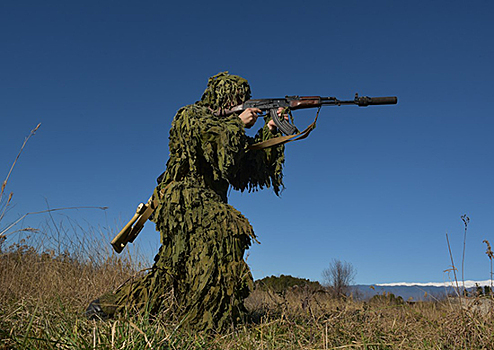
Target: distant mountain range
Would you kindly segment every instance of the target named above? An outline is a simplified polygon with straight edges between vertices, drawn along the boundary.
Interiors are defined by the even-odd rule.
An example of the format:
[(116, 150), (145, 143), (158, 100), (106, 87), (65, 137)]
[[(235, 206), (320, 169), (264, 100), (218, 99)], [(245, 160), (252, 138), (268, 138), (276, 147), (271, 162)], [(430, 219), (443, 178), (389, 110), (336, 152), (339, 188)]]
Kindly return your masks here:
[[(377, 284), (371, 285), (352, 285), (354, 297), (361, 300), (367, 300), (376, 295), (391, 293), (398, 297), (402, 297), (404, 301), (418, 301), (442, 299), (449, 295), (457, 295), (457, 287), (461, 293), (464, 285), (469, 293), (475, 293), (478, 285), (484, 292), (484, 287), (487, 286), (487, 293), (490, 286), (494, 284), (494, 281), (489, 280), (479, 281), (473, 281), (469, 280), (464, 283), (458, 281), (458, 286), (452, 282), (445, 282), (437, 283), (433, 282), (423, 283), (409, 283), (405, 282)], [(294, 287), (308, 286), (310, 289), (317, 290), (324, 288), (319, 282), (287, 275), (265, 277), (255, 281), (255, 287), (263, 290), (268, 289), (277, 292), (282, 292)]]
[[(369, 285), (357, 285), (353, 286), (354, 292), (358, 298), (364, 300), (369, 299), (373, 296), (379, 294), (391, 293), (398, 297), (399, 295), (406, 301), (420, 301), (427, 300), (442, 299), (448, 295), (456, 295), (456, 285), (449, 282), (443, 283), (436, 283), (432, 282), (428, 283), (408, 283), (402, 282), (400, 283), (392, 283)], [(478, 286), (484, 288), (484, 286), (491, 286), (491, 280), (487, 280), (485, 281), (465, 281), (465, 287), (468, 292), (474, 292)], [(458, 286), (461, 290), (463, 286), (463, 282), (459, 282)]]

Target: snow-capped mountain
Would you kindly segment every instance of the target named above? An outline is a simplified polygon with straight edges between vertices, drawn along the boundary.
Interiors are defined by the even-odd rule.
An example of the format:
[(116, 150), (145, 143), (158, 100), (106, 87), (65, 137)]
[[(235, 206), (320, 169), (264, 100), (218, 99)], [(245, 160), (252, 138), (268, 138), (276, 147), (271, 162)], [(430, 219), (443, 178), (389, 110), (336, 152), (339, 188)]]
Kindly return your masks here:
[(382, 283), (371, 285), (354, 285), (357, 296), (361, 299), (368, 299), (377, 294), (391, 293), (398, 297), (399, 295), (406, 301), (435, 300), (435, 299), (439, 300), (444, 298), (448, 295), (457, 295), (457, 287), (460, 292), (460, 294), (464, 287), (470, 293), (474, 293), (478, 285), (484, 292), (484, 287), (489, 288), (494, 285), (494, 281), (489, 280), (481, 281), (475, 281), (469, 280), (464, 283), (459, 280), (457, 285), (455, 281), (441, 282), (430, 282), (424, 283), (412, 282)]

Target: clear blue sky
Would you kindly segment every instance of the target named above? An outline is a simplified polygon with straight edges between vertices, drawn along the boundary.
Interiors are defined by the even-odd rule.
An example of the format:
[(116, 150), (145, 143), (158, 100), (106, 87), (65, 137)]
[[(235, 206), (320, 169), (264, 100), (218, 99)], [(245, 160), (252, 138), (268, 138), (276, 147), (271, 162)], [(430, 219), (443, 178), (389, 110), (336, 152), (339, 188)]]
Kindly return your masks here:
[[(41, 121), (42, 127), (29, 142), (9, 182), (8, 190), (14, 192), (14, 206), (2, 226), (27, 212), (46, 210), (46, 200), (51, 207), (108, 206), (108, 211), (84, 210), (63, 213), (87, 224), (115, 231), (132, 215), (137, 204), (148, 199), (168, 157), (168, 130), (177, 109), (200, 98), (209, 76), (225, 70), (249, 79), (255, 98), (301, 94), (352, 98), (355, 92), (370, 96), (398, 95), (399, 105), (376, 107), (328, 107), (321, 111), (318, 126), (309, 139), (286, 146), (285, 189), (280, 199), (270, 191), (238, 194), (232, 191), (229, 201), (249, 218), (262, 244), (253, 246), (247, 258), (255, 278), (285, 274), (317, 280), (332, 258), (349, 261), (357, 268), (357, 283), (414, 282), (443, 281), (450, 262), (444, 233), (448, 231), (457, 265), (461, 263), (463, 232), (462, 213), (470, 216), (466, 256), (466, 279), (489, 279), (489, 262), (482, 239), (494, 241), (493, 82), (494, 78), (493, 1), (307, 1), (194, 2), (186, 1), (3, 1), (0, 5), (0, 173), (4, 178), (25, 136)], [(136, 241), (151, 257), (158, 248), (158, 235), (150, 221)], [(308, 125), (314, 113), (296, 113), (298, 126)], [(47, 218), (33, 216), (22, 225), (35, 225)]]

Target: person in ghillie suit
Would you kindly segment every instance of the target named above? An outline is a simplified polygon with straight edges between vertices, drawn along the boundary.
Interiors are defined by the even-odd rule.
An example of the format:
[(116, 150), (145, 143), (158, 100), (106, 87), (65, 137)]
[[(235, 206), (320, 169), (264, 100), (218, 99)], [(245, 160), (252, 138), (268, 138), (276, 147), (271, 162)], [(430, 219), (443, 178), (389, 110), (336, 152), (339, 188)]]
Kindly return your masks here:
[(251, 92), (248, 82), (240, 77), (223, 72), (210, 78), (206, 89), (200, 101), (182, 108), (175, 115), (169, 137), (170, 156), (164, 174), (158, 179), (159, 183), (153, 195), (158, 196), (159, 202), (152, 219), (161, 235), (161, 246), (154, 260), (154, 265), (147, 274), (129, 281), (112, 293), (105, 295), (92, 303), (86, 313), (108, 317), (124, 310), (134, 310), (155, 315), (165, 311), (184, 327), (195, 330), (226, 330), (242, 321), (246, 313), (244, 301), (253, 285), (253, 279), (248, 266), (244, 260), (244, 252), (256, 237), (250, 224), (242, 214), (227, 203), (227, 193), (230, 187), (236, 190), (249, 191), (271, 187), (278, 196), (282, 187), (282, 168), (284, 161), (284, 145), (260, 150), (249, 150), (248, 145), (278, 136), (274, 122), (265, 116), (263, 126), (254, 137), (246, 136), (245, 129), (255, 125), (260, 109), (250, 109), (228, 116), (215, 116), (212, 112), (238, 105), (249, 99)]

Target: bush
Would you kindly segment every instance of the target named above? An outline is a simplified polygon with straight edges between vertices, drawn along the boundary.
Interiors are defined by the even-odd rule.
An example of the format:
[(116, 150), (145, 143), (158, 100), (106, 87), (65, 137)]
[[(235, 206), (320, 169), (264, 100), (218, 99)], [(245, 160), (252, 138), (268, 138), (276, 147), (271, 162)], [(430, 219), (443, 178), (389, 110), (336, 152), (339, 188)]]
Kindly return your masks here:
[(383, 292), (383, 294), (374, 295), (369, 301), (370, 304), (378, 304), (397, 305), (401, 305), (405, 304), (405, 302), (401, 296), (396, 297), (393, 293), (389, 293)]

